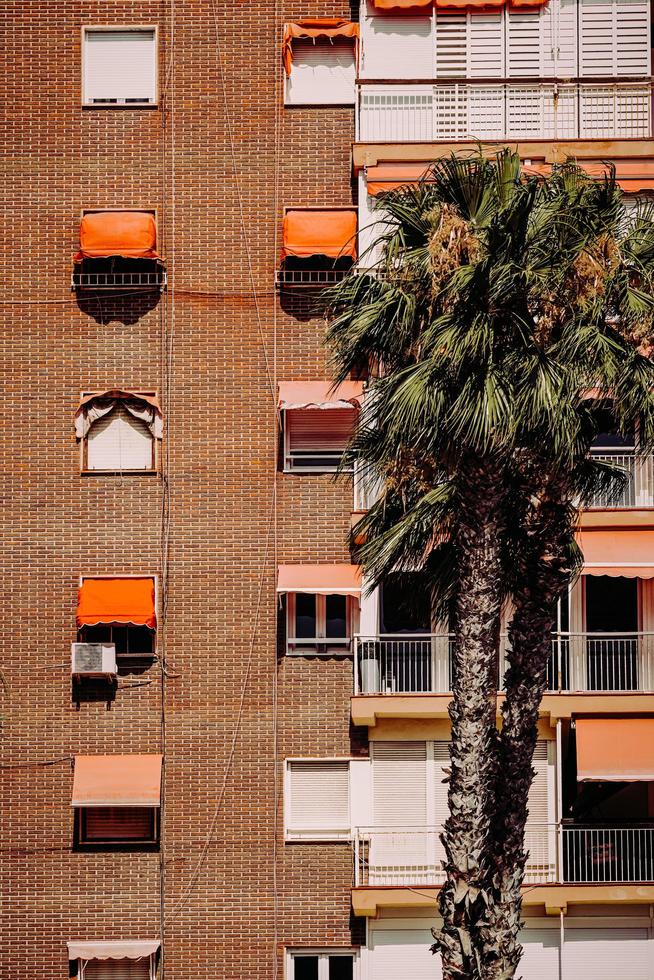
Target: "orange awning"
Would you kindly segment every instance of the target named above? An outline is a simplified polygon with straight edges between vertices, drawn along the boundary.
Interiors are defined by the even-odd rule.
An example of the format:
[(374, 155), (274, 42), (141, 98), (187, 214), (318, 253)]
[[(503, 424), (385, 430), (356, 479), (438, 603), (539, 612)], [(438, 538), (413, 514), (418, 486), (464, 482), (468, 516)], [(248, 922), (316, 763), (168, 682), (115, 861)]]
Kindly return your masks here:
[(374, 5), (377, 9), (384, 10), (391, 10), (395, 11), (421, 9), (426, 12), (434, 6), (434, 0), (374, 0)]
[(278, 406), (280, 410), (299, 409), (347, 409), (358, 408), (361, 403), (363, 392), (363, 383), (358, 381), (346, 381), (335, 387), (329, 381), (307, 382), (283, 381), (278, 383)]
[(155, 807), (160, 806), (160, 792), (163, 755), (157, 754), (135, 754), (131, 755), (81, 755), (75, 757), (72, 802), (72, 807), (136, 806)]
[(156, 628), (155, 593), (153, 577), (128, 577), (124, 578), (85, 578), (78, 591), (77, 618), (78, 628), (100, 624), (117, 623), (148, 626), (152, 629)]
[(108, 941), (71, 941), (67, 942), (69, 960), (81, 959), (88, 960), (127, 959), (137, 959), (150, 956), (158, 951), (161, 944), (159, 940), (112, 940)]
[[(630, 160), (619, 160), (615, 162), (615, 175), (618, 186), (625, 192), (634, 193), (639, 191), (654, 190), (654, 160), (632, 159)], [(606, 161), (598, 160), (577, 160), (576, 164), (590, 176), (599, 179), (603, 178), (608, 172)], [(530, 176), (548, 175), (551, 171), (551, 164), (540, 162), (524, 167), (524, 173)]]
[(433, 7), (444, 10), (469, 10), (482, 12), (489, 9), (507, 6), (519, 8), (536, 8), (544, 6), (548, 0), (502, 0), (373, 0), (376, 9), (400, 11), (398, 10), (429, 9)]
[(80, 222), (80, 248), (73, 260), (79, 262), (87, 258), (114, 257), (157, 259), (156, 223), (153, 214), (145, 211), (102, 211), (85, 214)]
[(292, 43), (294, 39), (309, 39), (326, 38), (331, 41), (335, 38), (354, 39), (355, 49), (358, 54), (359, 25), (345, 19), (324, 17), (326, 18), (306, 18), (294, 23), (285, 23), (282, 46), (282, 60), (287, 77), (291, 74), (293, 55)]
[(614, 781), (619, 782), (654, 781), (654, 718), (585, 718), (576, 720), (577, 781)]
[(361, 567), (353, 564), (323, 564), (319, 565), (280, 565), (278, 569), (278, 578), (277, 593), (309, 593), (327, 595), (337, 594), (358, 597), (361, 591)]
[(282, 262), (290, 256), (305, 258), (321, 255), (336, 259), (346, 257), (356, 259), (357, 212), (355, 208), (290, 208), (286, 210), (283, 223), (283, 243), (281, 255)]
[(384, 192), (407, 186), (415, 186), (428, 173), (430, 164), (423, 162), (417, 163), (385, 163), (368, 166), (366, 170), (367, 184), (367, 191), (369, 195), (374, 196)]
[(624, 530), (602, 530), (586, 529), (578, 533), (577, 541), (584, 555), (584, 563), (583, 574), (589, 575), (634, 578), (654, 578), (654, 529)]

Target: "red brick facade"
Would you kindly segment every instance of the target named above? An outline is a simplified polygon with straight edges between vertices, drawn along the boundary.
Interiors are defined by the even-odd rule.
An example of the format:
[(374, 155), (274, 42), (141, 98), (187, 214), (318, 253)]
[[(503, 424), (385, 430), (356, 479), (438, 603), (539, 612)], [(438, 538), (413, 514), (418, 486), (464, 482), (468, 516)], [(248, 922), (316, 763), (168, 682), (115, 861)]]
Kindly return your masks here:
[[(280, 43), (283, 20), (307, 14), (351, 14), (343, 0), (329, 9), (189, 0), (86, 0), (82, 3), (7, 0), (0, 14), (4, 55), (2, 75), (5, 243), (1, 275), (2, 311), (0, 366), (4, 386), (2, 440), (2, 623), (0, 665), (7, 683), (1, 699), (2, 823), (0, 889), (0, 980), (67, 977), (66, 940), (163, 938), (163, 975), (169, 980), (271, 978), (281, 974), (283, 946), (349, 946), (362, 940), (350, 916), (351, 853), (349, 845), (283, 844), (282, 763), (285, 756), (326, 756), (365, 752), (365, 740), (349, 730), (350, 660), (282, 659), (276, 654), (275, 562), (345, 562), (352, 490), (326, 476), (291, 476), (278, 473), (275, 381), (326, 377), (323, 321), (309, 315), (308, 299), (281, 303), (272, 286), (284, 205), (352, 203), (351, 175), (352, 109), (282, 109)], [(73, 703), (68, 651), (75, 636), (75, 598), (79, 574), (155, 574), (167, 608), (159, 610), (158, 650), (168, 663), (165, 677), (155, 663), (145, 674), (121, 678), (114, 702)], [(72, 755), (161, 751), (166, 756), (160, 853), (78, 853), (73, 850)], [(156, 208), (170, 286), (160, 297), (71, 294), (69, 281), (80, 213), (84, 207)], [(72, 421), (81, 391), (117, 387), (158, 390), (164, 413), (163, 473), (156, 475), (81, 475)], [(158, 26), (161, 105), (153, 109), (81, 108), (80, 37), (83, 24)]]

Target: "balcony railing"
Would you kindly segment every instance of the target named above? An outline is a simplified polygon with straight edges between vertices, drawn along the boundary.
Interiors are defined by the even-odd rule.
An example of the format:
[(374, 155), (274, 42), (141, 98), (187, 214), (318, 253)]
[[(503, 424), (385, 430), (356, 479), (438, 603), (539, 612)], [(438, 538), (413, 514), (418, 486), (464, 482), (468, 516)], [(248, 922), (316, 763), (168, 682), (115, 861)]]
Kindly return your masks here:
[(75, 290), (79, 289), (98, 290), (139, 290), (158, 289), (163, 290), (167, 284), (167, 270), (162, 266), (149, 271), (90, 271), (80, 264), (73, 267), (71, 278), (71, 288)]
[[(654, 455), (637, 456), (633, 454), (594, 453), (593, 457), (607, 462), (625, 471), (626, 481), (624, 488), (616, 493), (601, 493), (596, 495), (590, 506), (597, 509), (654, 508)], [(362, 471), (360, 476), (355, 476), (355, 510), (367, 511), (379, 497), (382, 481)]]
[[(548, 690), (567, 692), (654, 692), (654, 633), (566, 633), (552, 633), (552, 650), (548, 670)], [(449, 693), (452, 687), (453, 658), (452, 654), (453, 638), (451, 634), (397, 634), (397, 635), (355, 636), (354, 681), (354, 694)], [(508, 639), (502, 636), (498, 669), (498, 690), (502, 689)]]
[(404, 82), (397, 84), (367, 82), (360, 84), (357, 117), (357, 140), (363, 142), (427, 142), (435, 140), (508, 139), (643, 138), (651, 135), (651, 105), (649, 82), (600, 84), (591, 82), (525, 84), (521, 82), (483, 83), (444, 82)]
[[(641, 825), (614, 827), (557, 825), (553, 824), (532, 824), (527, 827), (525, 844), (528, 855), (525, 884), (530, 885), (550, 883), (613, 883), (654, 882), (654, 826)], [(445, 877), (442, 865), (445, 854), (440, 838), (440, 827), (387, 827), (357, 828), (354, 838), (354, 886), (439, 886)]]
[(605, 493), (597, 494), (591, 505), (595, 508), (627, 508), (654, 507), (654, 457), (650, 455), (644, 456), (636, 456), (632, 454), (623, 454), (593, 453), (594, 458), (608, 462), (613, 466), (624, 470), (626, 478), (625, 488), (616, 494)]

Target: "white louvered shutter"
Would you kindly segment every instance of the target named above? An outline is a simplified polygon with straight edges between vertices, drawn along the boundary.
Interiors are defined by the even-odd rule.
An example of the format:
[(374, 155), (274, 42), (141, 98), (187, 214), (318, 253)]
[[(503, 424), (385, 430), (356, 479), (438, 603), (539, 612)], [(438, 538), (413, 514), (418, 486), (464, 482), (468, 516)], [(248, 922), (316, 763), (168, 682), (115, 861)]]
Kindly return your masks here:
[(650, 17), (648, 0), (580, 0), (580, 60), (579, 71), (581, 76), (648, 76), (650, 51)]
[(154, 103), (156, 99), (156, 36), (154, 30), (86, 30), (84, 36), (84, 102), (89, 103), (117, 102), (122, 103), (137, 102)]
[(119, 404), (109, 413), (101, 418), (91, 426), (87, 438), (87, 469), (92, 470), (107, 470), (116, 471), (152, 469), (154, 444), (152, 435), (146, 425), (140, 420), (133, 417), (124, 406)]
[(433, 821), (436, 831), (434, 839), (436, 877), (440, 880), (443, 876), (441, 865), (446, 856), (440, 837), (446, 820), (449, 814), (448, 803), (448, 783), (444, 782), (445, 770), (449, 770), (450, 764), (449, 741), (434, 741), (433, 745), (434, 771), (433, 804)]
[(388, 227), (384, 220), (384, 208), (375, 208), (375, 198), (368, 195), (365, 178), (361, 174), (359, 183), (358, 228), (358, 253), (360, 265), (365, 268), (371, 268), (381, 257), (382, 246), (371, 247)]
[(349, 836), (350, 827), (349, 784), (349, 765), (347, 761), (320, 761), (311, 762), (290, 762), (289, 769), (287, 811), (287, 831), (292, 835), (304, 836), (308, 838), (326, 836)]
[(373, 799), (373, 821), (375, 828), (371, 841), (369, 859), (369, 884), (383, 885), (427, 883), (434, 875), (434, 833), (427, 828), (427, 751), (425, 742), (373, 742), (372, 747)]
[(529, 811), (525, 836), (525, 845), (529, 853), (527, 869), (528, 880), (541, 882), (552, 880), (555, 874), (555, 861), (554, 804), (554, 765), (548, 740), (539, 740), (536, 745), (533, 761), (535, 775), (529, 793), (528, 805)]
[[(651, 942), (648, 938), (647, 928), (612, 928), (606, 926), (601, 929), (585, 929), (565, 928), (563, 962), (565, 980), (614, 980), (623, 976), (631, 980), (651, 980), (652, 975), (651, 968), (652, 963)], [(530, 980), (527, 974), (524, 980)]]
[(531, 79), (545, 77), (571, 78), (577, 75), (577, 11), (576, 0), (551, 0), (548, 4), (537, 10), (507, 8), (506, 16), (506, 77)]
[(290, 75), (286, 80), (285, 103), (291, 105), (329, 105), (353, 105), (355, 101), (355, 82), (356, 72), (354, 43), (331, 42), (327, 37), (314, 42), (300, 39), (293, 42), (293, 61)]
[(372, 980), (399, 980), (404, 977), (408, 980), (440, 980), (442, 973), (439, 957), (431, 954), (430, 949), (433, 939), (429, 929), (402, 929), (382, 928), (369, 931), (369, 975)]
[(88, 962), (84, 970), (84, 980), (150, 980), (150, 957), (144, 957), (139, 959), (97, 960), (92, 960)]
[(436, 12), (436, 76), (440, 78), (501, 78), (505, 75), (504, 52), (504, 18), (502, 10), (485, 12), (461, 13)]
[(362, 23), (362, 55), (361, 74), (363, 78), (374, 79), (431, 79), (434, 74), (434, 43), (432, 33), (432, 18), (426, 17), (372, 15), (365, 17)]
[[(523, 980), (556, 980), (559, 976), (559, 960), (560, 932), (558, 928), (547, 929), (527, 928), (519, 934), (519, 940), (523, 947), (523, 955), (520, 965), (520, 974)], [(591, 973), (583, 980), (591, 980)]]

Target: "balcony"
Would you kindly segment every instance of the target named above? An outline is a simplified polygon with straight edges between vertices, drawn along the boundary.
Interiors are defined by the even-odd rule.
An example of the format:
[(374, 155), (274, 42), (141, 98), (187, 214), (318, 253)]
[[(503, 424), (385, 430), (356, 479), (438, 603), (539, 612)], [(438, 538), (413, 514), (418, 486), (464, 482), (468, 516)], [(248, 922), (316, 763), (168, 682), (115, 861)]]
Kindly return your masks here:
[[(562, 693), (614, 693), (629, 692), (654, 693), (654, 633), (637, 632), (620, 634), (600, 633), (566, 633), (552, 634), (552, 652), (548, 672), (548, 691)], [(399, 635), (355, 636), (354, 695), (446, 694), (451, 691), (453, 636), (449, 634), (397, 634)], [(506, 658), (507, 636), (502, 636), (497, 686), (501, 690)]]
[[(526, 830), (526, 848), (529, 854), (524, 883), (529, 886), (557, 883), (562, 884), (626, 884), (654, 882), (654, 826), (639, 824), (621, 826), (552, 824), (532, 824)], [(356, 829), (354, 839), (354, 887), (436, 887), (442, 884), (445, 878), (441, 863), (445, 856), (440, 837), (441, 829), (436, 827), (376, 827)]]
[(494, 83), (442, 81), (435, 82), (405, 82), (397, 83), (364, 81), (359, 84), (356, 142), (393, 143), (429, 142), (436, 140), (460, 140), (609, 139), (650, 137), (651, 131), (651, 88), (649, 82), (585, 82), (525, 84), (517, 81)]

